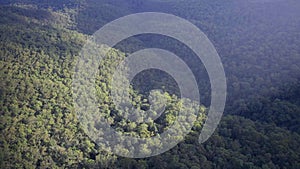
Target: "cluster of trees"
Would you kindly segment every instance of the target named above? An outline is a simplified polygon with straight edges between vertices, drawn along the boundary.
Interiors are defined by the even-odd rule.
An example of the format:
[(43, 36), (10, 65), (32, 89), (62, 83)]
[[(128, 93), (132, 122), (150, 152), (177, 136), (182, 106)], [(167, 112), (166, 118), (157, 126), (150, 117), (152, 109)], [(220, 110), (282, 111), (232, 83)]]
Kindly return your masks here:
[[(288, 17), (297, 15), (296, 4), (292, 7), (289, 1), (286, 6), (270, 5), (268, 12), (254, 4), (249, 9), (245, 3), (201, 0), (188, 3), (181, 1), (127, 1), (120, 6), (118, 1), (94, 0), (76, 2), (70, 1), (26, 1), (10, 0), (0, 4), (19, 4), (12, 6), (1, 6), (0, 15), (0, 134), (0, 168), (7, 168), (296, 168), (300, 168), (299, 117), (300, 110), (299, 93), (299, 45), (299, 17)], [(206, 143), (199, 145), (198, 138), (205, 116), (203, 106), (191, 133), (178, 145), (164, 154), (144, 159), (132, 159), (120, 157), (105, 151), (89, 138), (79, 120), (73, 103), (72, 82), (73, 69), (80, 51), (87, 38), (87, 34), (91, 34), (107, 22), (118, 17), (132, 12), (153, 10), (172, 13), (188, 19), (201, 28), (214, 43), (223, 61), (228, 81), (228, 98), (226, 114), (216, 132)], [(127, 55), (122, 52), (129, 53), (148, 47), (155, 47), (167, 49), (180, 56), (190, 66), (197, 77), (203, 105), (209, 106), (210, 94), (208, 77), (204, 68), (200, 61), (195, 61), (195, 56), (186, 46), (171, 38), (153, 35), (144, 35), (131, 38), (118, 44), (101, 64), (96, 82), (99, 112), (105, 114), (111, 126), (116, 130), (135, 137), (145, 138), (157, 135), (166, 130), (176, 120), (180, 100), (176, 83), (166, 74), (153, 70), (141, 73), (134, 80), (129, 92), (133, 98), (132, 103), (136, 109), (149, 110), (150, 104), (147, 98), (152, 87), (161, 89), (165, 92), (162, 96), (168, 99), (166, 111), (158, 120), (142, 123), (132, 122), (123, 118), (131, 112), (122, 112), (115, 107), (109, 95), (111, 73), (117, 62)], [(58, 25), (66, 20), (72, 25)], [(273, 13), (281, 10), (279, 18)], [(33, 5), (25, 7), (18, 3)]]
[[(72, 88), (72, 77), (78, 54), (87, 36), (72, 31), (55, 29), (48, 26), (33, 25), (24, 21), (24, 25), (14, 20), (10, 20), (6, 23), (0, 25), (1, 37), (1, 110), (1, 168), (33, 168), (37, 167), (44, 168), (79, 168), (83, 167), (92, 168), (107, 168), (115, 165), (116, 156), (102, 150), (91, 140), (84, 130), (73, 106)], [(176, 115), (180, 106), (180, 100), (174, 95), (162, 94), (168, 101), (164, 115), (156, 121), (151, 121), (147, 123), (137, 123), (124, 120), (124, 112), (117, 111), (109, 97), (110, 81), (115, 63), (126, 56), (117, 50), (112, 50), (107, 59), (101, 62), (100, 69), (96, 82), (96, 88), (99, 101), (100, 112), (106, 116), (115, 130), (121, 131), (134, 137), (150, 137), (156, 135), (165, 130), (177, 119)], [(150, 108), (150, 104), (146, 97), (139, 94), (131, 89), (134, 104), (136, 108), (146, 110)], [(200, 127), (205, 117), (202, 107), (202, 115), (198, 119), (196, 126)]]
[(171, 150), (161, 155), (145, 159), (134, 160), (132, 159), (121, 158), (117, 162), (119, 168), (182, 168), (186, 169), (191, 168), (245, 168), (299, 168), (299, 162), (296, 161), (299, 157), (299, 142), (296, 140), (299, 139), (299, 135), (277, 127), (271, 124), (264, 124), (237, 116), (226, 116), (222, 120), (217, 132), (205, 143), (201, 145), (197, 144), (198, 135), (199, 133), (195, 131), (186, 137), (185, 141), (181, 143)]
[(79, 51), (85, 38), (83, 35), (73, 32), (65, 30), (59, 30), (46, 26), (29, 24), (24, 24), (12, 20), (1, 25), (1, 59), (0, 63), (1, 67), (1, 129), (1, 168), (63, 168), (67, 167), (71, 168), (75, 168), (81, 165), (88, 165), (92, 162), (96, 164), (107, 166), (115, 159), (113, 155), (102, 153), (100, 157), (97, 154), (97, 147), (87, 136), (82, 130), (75, 115), (71, 90), (71, 73), (74, 66), (74, 58)]

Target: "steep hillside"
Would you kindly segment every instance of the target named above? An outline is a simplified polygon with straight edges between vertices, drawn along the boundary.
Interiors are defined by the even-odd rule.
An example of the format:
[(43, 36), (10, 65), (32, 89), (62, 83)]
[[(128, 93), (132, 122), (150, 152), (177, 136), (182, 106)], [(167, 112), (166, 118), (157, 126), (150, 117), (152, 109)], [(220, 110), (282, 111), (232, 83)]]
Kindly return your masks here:
[[(299, 98), (300, 62), (299, 52), (300, 34), (299, 29), (300, 23), (299, 2), (290, 0), (264, 4), (247, 1), (193, 0), (188, 2), (181, 0), (170, 1), (150, 0), (145, 1), (139, 0), (120, 1), (116, 0), (49, 1), (41, 0), (6, 0), (0, 2), (0, 131), (0, 168), (206, 168), (283, 168), (296, 169), (300, 168), (300, 132), (300, 105)], [(168, 12), (187, 19), (203, 30), (213, 42), (223, 62), (228, 82), (228, 98), (225, 115), (214, 135), (206, 142), (200, 145), (197, 140), (206, 116), (204, 106), (192, 131), (180, 144), (163, 154), (145, 159), (130, 159), (117, 156), (103, 150), (88, 137), (78, 119), (73, 100), (72, 85), (74, 67), (80, 51), (89, 35), (111, 20), (127, 14), (146, 11)], [(115, 129), (137, 137), (149, 137), (160, 134), (174, 121), (180, 100), (177, 96), (178, 88), (168, 75), (155, 71), (149, 71), (139, 75), (133, 82), (133, 87), (130, 91), (135, 106), (140, 109), (149, 109), (151, 103), (145, 97), (153, 87), (165, 89), (163, 96), (169, 100), (167, 112), (156, 121), (140, 124), (125, 120), (121, 117), (122, 113), (115, 108), (109, 95), (111, 72), (116, 64), (128, 54), (143, 48), (154, 47), (168, 49), (181, 57), (193, 70), (196, 75), (204, 105), (209, 108), (210, 92), (207, 74), (201, 62), (194, 60), (195, 56), (184, 44), (167, 37), (149, 34), (134, 37), (119, 43), (102, 64), (96, 83), (100, 112), (105, 114)]]

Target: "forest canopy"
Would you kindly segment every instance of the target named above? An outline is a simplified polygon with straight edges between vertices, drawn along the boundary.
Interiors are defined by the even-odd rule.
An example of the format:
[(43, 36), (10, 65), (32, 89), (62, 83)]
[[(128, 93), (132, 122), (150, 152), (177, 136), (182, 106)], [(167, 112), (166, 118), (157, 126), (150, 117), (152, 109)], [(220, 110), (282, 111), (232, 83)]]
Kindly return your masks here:
[[(300, 3), (294, 0), (259, 3), (245, 1), (197, 0), (186, 1), (132, 0), (127, 1), (89, 0), (70, 1), (18, 0), (6, 0), (0, 2), (0, 158), (0, 168), (153, 168), (283, 168), (296, 169), (300, 168), (300, 122), (300, 94), (299, 90), (300, 54), (300, 12)], [(151, 105), (148, 96), (153, 88), (162, 89), (163, 93), (155, 93), (154, 97), (164, 97), (168, 102), (166, 110), (158, 120), (139, 123), (126, 120), (121, 116), (131, 113), (118, 111), (110, 97), (110, 80), (113, 69), (118, 62), (133, 52), (146, 48), (155, 47), (169, 50), (178, 55), (189, 65), (197, 76), (201, 98), (200, 110), (191, 131), (180, 143), (170, 150), (162, 154), (148, 158), (134, 159), (117, 156), (111, 152), (103, 150), (94, 140), (87, 135), (74, 106), (74, 95), (72, 88), (74, 69), (80, 52), (88, 37), (105, 24), (127, 14), (147, 11), (166, 12), (185, 18), (200, 28), (213, 43), (222, 60), (227, 78), (228, 94), (224, 115), (216, 131), (208, 141), (202, 144), (198, 144), (198, 138), (206, 118), (210, 103), (210, 87), (206, 70), (201, 62), (196, 60), (190, 49), (172, 38), (149, 34), (131, 37), (117, 44), (104, 61), (99, 66), (95, 88), (98, 99), (97, 106), (115, 130), (139, 138), (147, 138), (157, 135), (166, 130), (176, 120), (181, 100), (176, 82), (167, 74), (154, 69), (140, 73), (133, 81), (129, 92), (132, 98), (132, 103), (138, 110), (149, 110)], [(141, 152), (148, 152), (150, 147), (140, 147)]]

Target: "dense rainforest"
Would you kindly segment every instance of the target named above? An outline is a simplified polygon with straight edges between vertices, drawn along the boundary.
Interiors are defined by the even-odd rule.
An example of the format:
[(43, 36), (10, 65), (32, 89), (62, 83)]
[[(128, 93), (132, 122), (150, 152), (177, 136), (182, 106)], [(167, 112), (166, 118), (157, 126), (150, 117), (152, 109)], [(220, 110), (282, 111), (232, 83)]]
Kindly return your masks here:
[[(300, 168), (300, 21), (300, 2), (296, 0), (253, 1), (221, 0), (125, 0), (55, 0), (51, 1), (41, 0), (1, 0), (0, 5), (0, 162), (0, 168), (163, 168), (195, 169), (200, 168), (247, 168), (251, 169), (262, 168), (277, 168), (296, 169)], [(101, 62), (96, 80), (99, 110), (106, 115), (111, 125), (117, 130), (136, 137), (147, 138), (166, 130), (175, 120), (181, 100), (178, 87), (169, 75), (157, 70), (151, 70), (140, 73), (133, 80), (130, 91), (135, 107), (139, 109), (149, 109), (150, 103), (147, 97), (153, 88), (163, 89), (163, 93), (156, 93), (157, 97), (165, 97), (168, 103), (164, 114), (155, 121), (144, 123), (137, 123), (124, 120), (114, 106), (109, 96), (110, 82), (115, 65), (130, 53), (143, 49), (153, 47), (169, 50), (181, 57), (191, 68), (196, 77), (201, 96), (200, 112), (191, 132), (177, 146), (162, 154), (148, 158), (134, 159), (121, 157), (102, 149), (87, 135), (77, 117), (73, 101), (72, 80), (75, 65), (81, 49), (90, 35), (107, 23), (122, 16), (138, 12), (163, 12), (173, 14), (189, 20), (203, 31), (212, 42), (220, 56), (223, 63), (227, 80), (227, 100), (224, 115), (217, 129), (207, 142), (199, 145), (198, 138), (210, 105), (210, 86), (207, 73), (201, 61), (195, 59), (195, 54), (185, 45), (174, 39), (164, 36), (149, 34), (135, 36), (118, 43), (106, 59)], [(145, 146), (142, 151), (150, 151)]]

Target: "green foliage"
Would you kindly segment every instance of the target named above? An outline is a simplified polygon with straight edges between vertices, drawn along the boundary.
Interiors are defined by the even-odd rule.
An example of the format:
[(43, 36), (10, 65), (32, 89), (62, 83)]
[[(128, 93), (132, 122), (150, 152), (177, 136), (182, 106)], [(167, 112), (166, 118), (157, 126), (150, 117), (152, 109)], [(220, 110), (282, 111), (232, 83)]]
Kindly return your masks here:
[[(246, 2), (195, 0), (187, 2), (186, 1), (132, 0), (124, 2), (112, 0), (62, 1), (28, 0), (24, 1), (14, 0), (0, 1), (4, 6), (0, 7), (0, 140), (0, 168), (169, 168), (300, 168), (299, 131), (299, 62), (299, 12), (297, 2), (277, 2), (273, 5), (250, 4)], [(88, 36), (80, 33), (91, 34), (107, 22), (129, 13), (142, 11), (158, 11), (171, 13), (188, 19), (202, 29), (215, 45), (223, 61), (228, 81), (228, 100), (226, 110), (226, 114), (214, 135), (204, 144), (198, 145), (198, 136), (206, 117), (204, 107), (200, 107), (200, 113), (191, 133), (177, 146), (163, 154), (145, 159), (130, 159), (119, 157), (104, 151), (87, 136), (78, 121), (74, 108), (71, 89), (73, 68), (80, 49)], [(131, 112), (120, 112), (112, 103), (109, 93), (111, 86), (109, 80), (117, 63), (124, 58), (127, 54), (146, 47), (157, 47), (167, 49), (179, 55), (192, 69), (196, 74), (204, 104), (209, 106), (209, 87), (205, 70), (201, 63), (196, 62), (192, 52), (186, 47), (173, 39), (151, 35), (133, 37), (117, 45), (110, 53), (106, 60), (101, 63), (96, 82), (99, 109), (107, 118), (112, 127), (131, 136), (147, 138), (159, 134), (167, 129), (176, 120), (181, 101), (178, 97), (177, 85), (168, 75), (154, 71), (144, 72), (134, 80), (135, 85), (129, 90), (135, 109), (146, 110), (150, 109), (150, 103), (146, 96), (153, 87), (165, 90), (162, 96), (168, 99), (166, 111), (158, 120), (142, 123), (132, 122), (123, 118)], [(148, 146), (141, 146), (140, 150), (145, 153), (150, 150)], [(158, 146), (154, 143), (149, 146)], [(145, 82), (144, 78), (151, 80)]]
[[(104, 168), (113, 167), (115, 164), (116, 156), (103, 151), (93, 142), (87, 137), (78, 121), (73, 105), (73, 99), (71, 89), (73, 71), (76, 59), (75, 59), (85, 40), (86, 36), (72, 31), (42, 26), (38, 24), (30, 25), (28, 20), (24, 20), (24, 25), (14, 21), (0, 25), (1, 37), (1, 57), (0, 64), (1, 70), (0, 83), (2, 87), (0, 100), (1, 108), (1, 162), (2, 168), (32, 168), (36, 167), (43, 168), (79, 168), (83, 167), (90, 168), (99, 167)], [(150, 137), (163, 131), (174, 122), (179, 100), (175, 96), (171, 96), (167, 93), (164, 94), (168, 101), (166, 113), (158, 122), (138, 123), (122, 120), (121, 112), (115, 109), (109, 96), (110, 81), (114, 68), (118, 62), (123, 59), (125, 55), (116, 50), (112, 50), (104, 61), (100, 64), (100, 71), (96, 81), (97, 86), (96, 88), (99, 99), (99, 103), (100, 111), (107, 115), (115, 129), (129, 134), (136, 137)], [(137, 109), (141, 109), (149, 106), (149, 101), (131, 89), (133, 101)], [(139, 147), (142, 152), (146, 152), (150, 150), (147, 146)], [(136, 164), (146, 166), (145, 162), (139, 162)], [(156, 146), (154, 142), (152, 146)]]
[(1, 73), (0, 79), (1, 87), (0, 97), (1, 111), (1, 168), (70, 168), (79, 167), (92, 162), (93, 165), (106, 166), (110, 166), (116, 157), (104, 152), (96, 158), (99, 153), (95, 144), (89, 140), (80, 127), (72, 105), (71, 80), (75, 54), (78, 53), (86, 37), (77, 33), (65, 30), (58, 30), (48, 27), (42, 27), (37, 25), (21, 24), (16, 25), (0, 24), (1, 36), (1, 57), (0, 61)]

